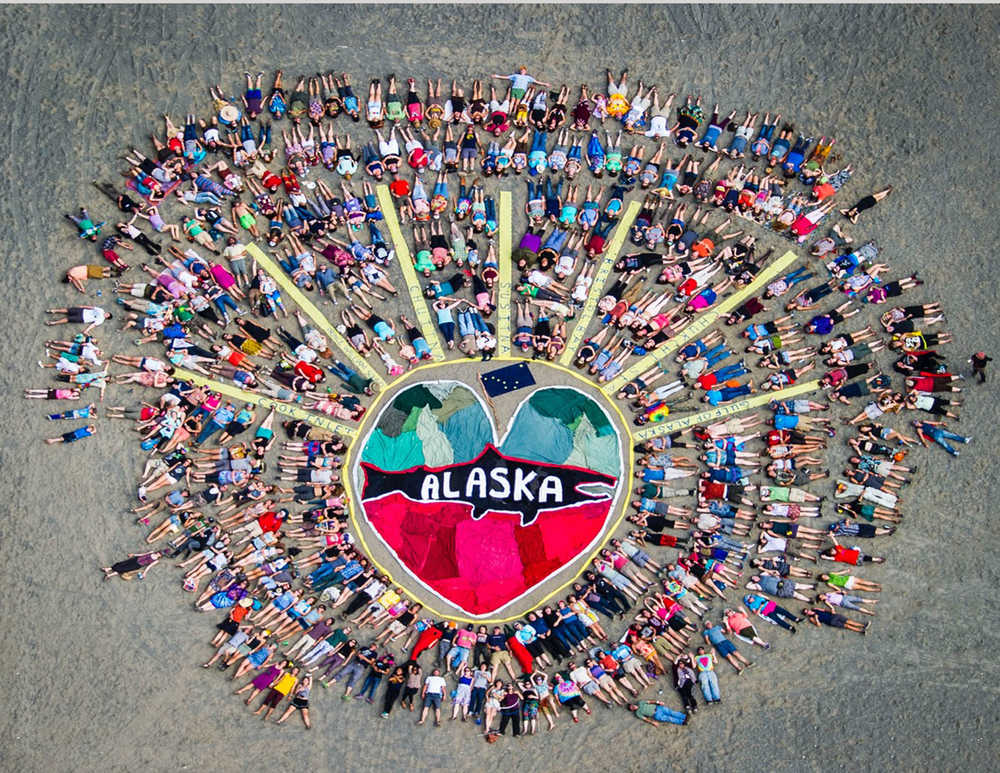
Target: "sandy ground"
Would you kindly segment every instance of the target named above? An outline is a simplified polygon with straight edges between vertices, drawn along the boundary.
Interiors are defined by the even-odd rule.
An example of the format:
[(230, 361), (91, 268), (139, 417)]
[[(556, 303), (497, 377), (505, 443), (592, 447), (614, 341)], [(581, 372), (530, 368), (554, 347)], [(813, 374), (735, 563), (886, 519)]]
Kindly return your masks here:
[(879, 575), (887, 587), (876, 627), (868, 638), (827, 635), (780, 637), (766, 662), (739, 680), (722, 671), (723, 704), (686, 728), (651, 728), (621, 714), (577, 727), (562, 723), (553, 737), (487, 746), (463, 728), (410, 733), (402, 720), (379, 722), (371, 712), (316, 696), (313, 731), (253, 723), (222, 681), (201, 673), (210, 621), (195, 619), (171, 572), (157, 569), (145, 583), (102, 585), (96, 567), (135, 548), (139, 535), (126, 513), (139, 459), (120, 426), (77, 448), (46, 448), (38, 439), (53, 432), (41, 404), (19, 401), (22, 387), (42, 384), (34, 365), (46, 336), (41, 309), (73, 299), (56, 277), (91, 253), (70, 236), (60, 214), (88, 201), (103, 212), (88, 180), (111, 174), (112, 160), (163, 112), (205, 106), (207, 85), (220, 79), (235, 88), (244, 68), (308, 73), (323, 69), (472, 76), (525, 63), (541, 75), (598, 85), (602, 68), (629, 66), (680, 92), (701, 92), (709, 103), (775, 110), (839, 141), (840, 152), (857, 166), (846, 199), (891, 182), (897, 193), (853, 232), (878, 239), (893, 267), (920, 269), (929, 297), (945, 302), (955, 358), (979, 349), (1000, 353), (991, 245), (996, 226), (988, 208), (996, 196), (998, 24), (995, 8), (677, 7), (532, 9), (527, 7), (433, 8), (3, 8), (0, 29), (8, 92), (3, 218), (8, 271), (1, 277), (9, 367), (0, 379), (15, 408), (6, 416), (2, 534), (4, 717), (0, 726), (0, 769), (14, 771), (294, 768), (475, 768), (497, 764), (524, 769), (700, 769), (737, 767), (754, 770), (991, 769), (997, 756), (997, 638), (989, 592), (997, 580), (990, 504), (1000, 493), (990, 462), (997, 454), (995, 403), (983, 388), (963, 409), (962, 428), (977, 438), (958, 463), (937, 452), (922, 455), (921, 481), (908, 492), (906, 527), (887, 546), (890, 563)]

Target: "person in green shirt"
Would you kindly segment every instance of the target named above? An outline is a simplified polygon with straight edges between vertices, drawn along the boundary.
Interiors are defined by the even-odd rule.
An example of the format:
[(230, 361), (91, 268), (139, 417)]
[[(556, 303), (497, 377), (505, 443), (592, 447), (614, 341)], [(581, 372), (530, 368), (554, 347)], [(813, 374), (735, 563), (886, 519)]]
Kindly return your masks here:
[(882, 588), (880, 584), (862, 579), (846, 573), (824, 573), (819, 576), (820, 580), (828, 584), (829, 586), (839, 590), (856, 590), (870, 592), (880, 592)]
[(67, 214), (66, 217), (76, 224), (79, 230), (79, 237), (89, 239), (95, 243), (105, 222), (105, 220), (95, 224), (91, 219), (85, 207), (80, 207), (80, 216)]
[(343, 649), (343, 644), (348, 641), (348, 635), (353, 630), (348, 626), (336, 629), (324, 639), (313, 646), (302, 658), (302, 664), (310, 668), (316, 663), (320, 667), (338, 662), (335, 655)]
[(634, 713), (640, 720), (657, 727), (664, 722), (680, 725), (686, 725), (689, 719), (687, 714), (672, 710), (660, 701), (642, 701), (628, 705), (628, 710)]

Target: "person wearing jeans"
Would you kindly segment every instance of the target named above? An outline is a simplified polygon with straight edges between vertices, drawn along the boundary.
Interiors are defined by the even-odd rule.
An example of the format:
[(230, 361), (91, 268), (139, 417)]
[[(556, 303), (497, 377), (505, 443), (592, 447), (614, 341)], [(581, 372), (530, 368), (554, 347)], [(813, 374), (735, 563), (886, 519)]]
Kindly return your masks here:
[(797, 629), (790, 623), (797, 623), (802, 620), (788, 610), (781, 607), (774, 602), (762, 596), (755, 594), (747, 594), (743, 600), (745, 605), (760, 616), (770, 622), (794, 633)]
[(707, 362), (707, 367), (711, 368), (713, 366), (718, 362), (726, 358), (733, 353), (728, 349), (724, 343), (720, 343), (704, 354), (704, 358)]
[(735, 387), (724, 387), (717, 389), (708, 390), (701, 400), (714, 406), (731, 401), (737, 398), (751, 394), (754, 390), (752, 383), (753, 382)]
[(959, 435), (946, 429), (943, 422), (915, 421), (913, 423), (919, 438), (925, 447), (929, 447), (928, 440), (932, 440), (942, 447), (951, 455), (958, 457), (959, 451), (946, 441), (950, 440), (968, 444), (972, 438)]
[(705, 647), (698, 647), (697, 652), (694, 658), (694, 663), (698, 671), (698, 678), (704, 699), (707, 703), (720, 702), (720, 696), (717, 675), (714, 670), (717, 660), (715, 653), (706, 653)]
[(565, 601), (561, 600), (557, 603), (556, 613), (561, 616), (561, 626), (564, 630), (567, 636), (574, 646), (579, 646), (589, 635), (588, 630), (579, 619), (577, 615), (568, 605)]
[(387, 673), (394, 662), (392, 656), (384, 656), (377, 661), (371, 664), (360, 691), (356, 697), (358, 699), (365, 697), (370, 704), (374, 702), (374, 695), (376, 690), (381, 683), (383, 676)]
[(486, 693), (488, 687), (490, 683), (491, 672), (489, 666), (485, 662), (481, 662), (475, 672), (473, 676), (469, 707), (469, 715), (477, 718), (476, 721), (478, 725), (482, 721), (478, 718), (484, 708)]
[(639, 703), (629, 704), (628, 709), (644, 722), (657, 726), (663, 722), (681, 725), (687, 724), (688, 718), (686, 714), (672, 710), (660, 701), (640, 701)]

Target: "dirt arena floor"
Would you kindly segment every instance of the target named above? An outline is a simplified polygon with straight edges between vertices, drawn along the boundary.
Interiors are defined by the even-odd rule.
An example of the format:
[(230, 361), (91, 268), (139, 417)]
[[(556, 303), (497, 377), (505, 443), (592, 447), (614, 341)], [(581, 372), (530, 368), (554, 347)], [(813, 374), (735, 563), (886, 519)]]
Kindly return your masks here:
[[(905, 526), (888, 545), (878, 622), (868, 637), (840, 635), (779, 637), (774, 651), (740, 679), (722, 671), (723, 705), (702, 711), (688, 728), (651, 728), (622, 712), (605, 712), (577, 727), (565, 721), (550, 735), (486, 745), (465, 727), (413, 728), (405, 717), (381, 722), (373, 712), (314, 691), (314, 730), (251, 720), (227, 683), (202, 672), (211, 621), (193, 614), (172, 570), (158, 567), (144, 583), (101, 583), (98, 567), (135, 549), (142, 537), (126, 512), (133, 502), (138, 452), (123, 423), (102, 422), (102, 434), (74, 448), (47, 447), (43, 405), (20, 400), (22, 388), (43, 385), (35, 364), (47, 336), (42, 309), (74, 299), (58, 277), (91, 252), (72, 238), (61, 214), (98, 198), (89, 180), (111, 177), (128, 145), (146, 146), (148, 132), (166, 110), (176, 117), (206, 105), (209, 83), (238, 87), (245, 69), (294, 74), (346, 69), (362, 85), (371, 73), (470, 78), (525, 65), (556, 83), (601, 85), (604, 67), (625, 68), (680, 94), (703, 93), (707, 105), (777, 111), (812, 132), (836, 135), (838, 152), (856, 166), (846, 199), (892, 183), (896, 192), (852, 230), (856, 237), (877, 239), (894, 270), (920, 270), (928, 298), (943, 301), (956, 343), (947, 350), (954, 361), (982, 348), (1000, 358), (995, 245), (1000, 133), (997, 124), (1000, 15), (995, 7), (759, 6), (477, 6), (3, 7), (0, 22), (7, 98), (2, 200), (4, 260), (0, 283), (8, 364), (0, 376), (8, 404), (0, 453), (3, 474), (0, 664), (3, 675), (0, 762), (2, 771), (74, 771), (476, 769), (500, 765), (511, 770), (992, 770), (1000, 753), (996, 605), (998, 539), (992, 506), (999, 498), (996, 382), (969, 389), (959, 430), (976, 438), (957, 461), (938, 451), (923, 453), (919, 480), (907, 492)], [(661, 697), (676, 706), (671, 688)]]

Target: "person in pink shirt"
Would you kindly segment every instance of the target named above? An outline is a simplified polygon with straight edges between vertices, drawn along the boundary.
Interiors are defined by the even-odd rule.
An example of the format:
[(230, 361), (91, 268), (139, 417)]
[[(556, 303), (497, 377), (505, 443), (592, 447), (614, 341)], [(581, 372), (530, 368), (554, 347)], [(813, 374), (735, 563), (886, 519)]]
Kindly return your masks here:
[(760, 638), (755, 628), (746, 614), (741, 610), (726, 609), (724, 612), (725, 627), (728, 632), (765, 649), (770, 647), (769, 643)]
[(464, 628), (460, 629), (456, 632), (451, 649), (447, 657), (445, 675), (453, 671), (458, 675), (467, 664), (470, 652), (477, 642), (477, 636), (473, 624), (469, 624)]

